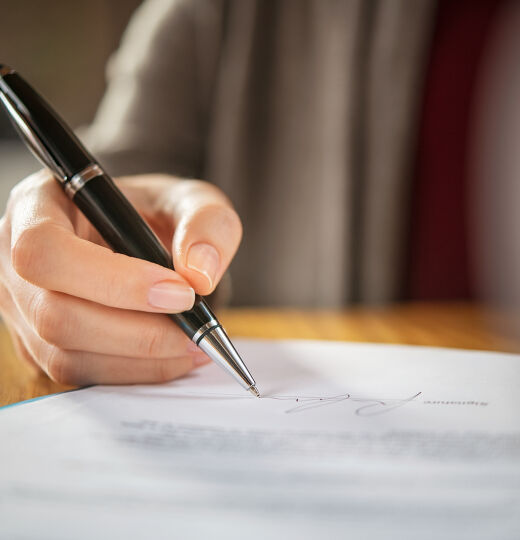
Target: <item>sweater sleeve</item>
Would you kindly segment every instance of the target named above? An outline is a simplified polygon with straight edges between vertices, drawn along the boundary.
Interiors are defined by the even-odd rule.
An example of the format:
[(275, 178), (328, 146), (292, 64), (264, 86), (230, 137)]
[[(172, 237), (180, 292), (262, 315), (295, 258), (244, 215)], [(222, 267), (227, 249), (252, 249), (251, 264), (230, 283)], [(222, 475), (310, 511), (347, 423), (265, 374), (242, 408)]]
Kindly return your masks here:
[(93, 123), (87, 131), (86, 138), (93, 152), (111, 175), (163, 172), (189, 177), (200, 177), (204, 166), (204, 151), (207, 135), (212, 88), (218, 62), (221, 33), (221, 3), (213, 0), (148, 0), (135, 13), (124, 35), (119, 49), (112, 57), (107, 67), (108, 86)]

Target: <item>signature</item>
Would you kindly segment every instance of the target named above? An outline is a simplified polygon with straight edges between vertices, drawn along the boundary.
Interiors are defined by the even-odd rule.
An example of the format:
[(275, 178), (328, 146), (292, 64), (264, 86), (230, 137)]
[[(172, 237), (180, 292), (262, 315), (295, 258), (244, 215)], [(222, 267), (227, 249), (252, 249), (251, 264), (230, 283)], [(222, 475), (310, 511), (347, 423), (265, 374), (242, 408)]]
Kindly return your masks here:
[[(354, 411), (355, 415), (363, 417), (375, 416), (385, 414), (405, 405), (413, 401), (423, 393), (418, 391), (417, 393), (409, 397), (402, 399), (391, 398), (387, 399), (369, 398), (346, 393), (328, 396), (283, 395), (262, 395), (259, 401), (268, 400), (286, 401), (289, 406), (284, 412), (287, 414), (301, 413), (313, 409), (332, 405), (343, 402), (354, 402), (360, 404)], [(161, 396), (169, 399), (177, 397), (181, 398), (240, 399), (244, 399), (257, 400), (258, 398), (243, 394), (228, 393), (196, 392), (175, 392), (174, 394), (170, 393)], [(160, 395), (154, 392), (153, 397), (157, 398)], [(149, 394), (136, 394), (143, 397)]]
[(412, 396), (404, 399), (381, 399), (357, 397), (348, 393), (331, 396), (264, 396), (260, 399), (270, 399), (293, 402), (296, 403), (291, 407), (284, 411), (288, 414), (303, 412), (312, 409), (347, 401), (362, 403), (355, 411), (356, 416), (374, 416), (384, 414), (403, 406), (408, 403), (416, 399), (423, 392), (418, 392)]

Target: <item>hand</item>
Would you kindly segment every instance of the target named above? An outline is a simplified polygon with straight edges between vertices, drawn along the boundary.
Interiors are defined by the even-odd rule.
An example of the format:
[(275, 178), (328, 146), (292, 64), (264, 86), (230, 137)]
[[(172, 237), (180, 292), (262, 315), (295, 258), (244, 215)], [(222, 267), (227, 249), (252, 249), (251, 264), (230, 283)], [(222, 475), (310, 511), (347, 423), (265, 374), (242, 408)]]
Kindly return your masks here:
[(164, 313), (182, 312), (192, 307), (195, 293), (206, 295), (212, 292), (228, 266), (239, 244), (242, 232), (240, 220), (228, 200), (216, 187), (202, 181), (180, 180), (164, 175), (150, 175), (121, 179), (118, 185), (167, 246), (171, 247), (176, 271), (145, 261), (112, 252), (92, 226), (67, 197), (48, 172), (42, 171), (27, 178), (14, 188), (9, 199), (6, 213), (0, 222), (0, 310), (12, 336), (19, 355), (42, 368), (52, 379), (60, 383), (78, 385), (162, 382), (179, 377), (209, 360)]

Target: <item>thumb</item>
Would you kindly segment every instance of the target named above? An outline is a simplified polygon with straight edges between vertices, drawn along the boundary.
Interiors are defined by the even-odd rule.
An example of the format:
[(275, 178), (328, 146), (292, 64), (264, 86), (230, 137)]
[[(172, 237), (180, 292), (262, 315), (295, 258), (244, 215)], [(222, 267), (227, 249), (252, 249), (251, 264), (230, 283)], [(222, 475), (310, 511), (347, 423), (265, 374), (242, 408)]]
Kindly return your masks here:
[(242, 227), (240, 219), (227, 198), (219, 189), (208, 183), (200, 181), (183, 181), (176, 184), (170, 193), (175, 231), (173, 238), (173, 258), (176, 271), (190, 283), (198, 294), (207, 295), (213, 291), (225, 272), (237, 250), (242, 237)]

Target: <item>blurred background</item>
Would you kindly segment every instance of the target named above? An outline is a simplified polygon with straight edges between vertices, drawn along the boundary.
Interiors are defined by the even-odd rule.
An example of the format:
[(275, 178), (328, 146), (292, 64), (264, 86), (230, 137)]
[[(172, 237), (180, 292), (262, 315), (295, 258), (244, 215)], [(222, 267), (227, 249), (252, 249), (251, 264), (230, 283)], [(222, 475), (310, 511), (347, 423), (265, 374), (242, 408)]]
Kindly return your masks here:
[[(133, 11), (142, 0), (0, 0), (0, 11), (2, 15), (2, 30), (0, 34), (1, 62), (12, 66), (40, 91), (73, 128), (87, 125), (92, 119), (105, 88), (105, 67), (110, 55), (117, 47), (121, 36)], [(39, 163), (31, 156), (14, 131), (3, 111), (0, 115), (0, 207), (3, 214), (7, 197), (12, 186), (29, 174), (40, 168)]]
[[(437, 231), (433, 247), (422, 241), (416, 243), (422, 251), (411, 256), (422, 257), (423, 275), (435, 273), (441, 290), (401, 294), (398, 300), (481, 299), (518, 307), (520, 302), (520, 221), (517, 206), (520, 196), (520, 153), (517, 149), (520, 132), (518, 51), (520, 47), (520, 2), (486, 0), (454, 2), (438, 0), (437, 18), (428, 74), (440, 73), (435, 80), (426, 84), (425, 103), (430, 99), (442, 108), (430, 104), (422, 122), (448, 117), (467, 105), (467, 94), (454, 92), (454, 100), (442, 93), (450, 86), (445, 82), (464, 70), (473, 70), (467, 60), (471, 47), (455, 25), (466, 28), (467, 37), (472, 24), (477, 30), (488, 24), (491, 12), (495, 12), (493, 24), (487, 32), (488, 45), (484, 51), (478, 73), (468, 73), (469, 79), (475, 78), (475, 114), (468, 123), (473, 152), (468, 175), (472, 188), (470, 196), (471, 211), (458, 204), (463, 199), (440, 168), (434, 169), (439, 160), (435, 154), (424, 166), (430, 192), (423, 190), (421, 204), (415, 204), (412, 223), (406, 232), (412, 239), (419, 218), (426, 218), (426, 232)], [(141, 0), (0, 0), (2, 27), (0, 38), (1, 62), (11, 65), (41, 92), (74, 129), (90, 124), (105, 88), (106, 63), (117, 48), (126, 25)], [(9, 191), (18, 181), (39, 168), (2, 113), (0, 119), (0, 208), (3, 212)], [(464, 260), (465, 252), (459, 257), (462, 263), (477, 269), (474, 289), (458, 285), (454, 277), (454, 254), (466, 245), (454, 236), (447, 211), (454, 219), (467, 210), (474, 232), (470, 263)], [(296, 280), (280, 279), (280, 290), (286, 291), (293, 280), (294, 296), (279, 302), (283, 305), (334, 306), (370, 300), (370, 293), (363, 298), (350, 297), (339, 298), (334, 291), (330, 298), (322, 301), (318, 288), (300, 300), (304, 289)], [(446, 124), (439, 124), (430, 141), (431, 128), (423, 129), (421, 137), (435, 152), (461, 137)], [(280, 291), (251, 298), (246, 295), (251, 288), (248, 276), (242, 271), (243, 286), (235, 279), (237, 294), (233, 300), (238, 304), (273, 304)], [(246, 251), (254, 243), (250, 240), (243, 242), (238, 258), (251, 259), (256, 255)], [(450, 32), (458, 38), (450, 43), (454, 52), (445, 53), (445, 38)], [(449, 152), (442, 160), (449, 172), (457, 177)], [(259, 86), (248, 88), (261, 102), (264, 96)], [(254, 222), (248, 231), (252, 238), (261, 227)], [(440, 252), (445, 259), (445, 277), (439, 269)], [(286, 258), (294, 257), (299, 247), (291, 245)], [(435, 90), (439, 77), (445, 81), (441, 91)], [(465, 10), (449, 10), (448, 6), (457, 4)], [(300, 4), (286, 4), (296, 9), (288, 15), (293, 16)], [(384, 6), (384, 2), (373, 1), (372, 6)], [(277, 91), (263, 88), (266, 96)], [(280, 268), (272, 271), (273, 276), (281, 275)], [(282, 257), (268, 258), (276, 264)], [(451, 18), (442, 19), (442, 13), (449, 13)], [(295, 222), (292, 227), (297, 230), (302, 225)], [(258, 210), (260, 224), (265, 218)], [(376, 181), (384, 180), (384, 171)], [(359, 248), (364, 239), (356, 239)], [(385, 266), (376, 260), (374, 266)], [(283, 207), (275, 210), (283, 214)], [(442, 180), (444, 187), (437, 189)]]

